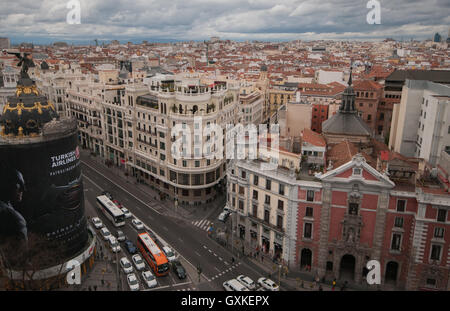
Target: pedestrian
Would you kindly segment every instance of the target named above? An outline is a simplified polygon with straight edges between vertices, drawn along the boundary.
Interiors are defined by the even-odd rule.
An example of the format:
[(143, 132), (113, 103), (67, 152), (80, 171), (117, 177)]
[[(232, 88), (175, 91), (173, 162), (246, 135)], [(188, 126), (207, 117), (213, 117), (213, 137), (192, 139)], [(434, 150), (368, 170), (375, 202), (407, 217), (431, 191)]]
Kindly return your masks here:
[(332, 282), (332, 291), (334, 291), (336, 284), (336, 277)]
[(88, 291), (91, 291), (91, 286), (88, 286)]
[(234, 257), (231, 258), (232, 263), (236, 262), (235, 261)]
[(318, 290), (320, 291), (323, 291), (322, 285), (320, 283), (319, 286)]
[(264, 256), (262, 254), (261, 258), (261, 262), (265, 261), (264, 260)]
[(101, 279), (101, 284), (104, 285), (105, 281), (104, 283), (104, 279)]
[(94, 291), (97, 291), (97, 285), (92, 286), (94, 287)]

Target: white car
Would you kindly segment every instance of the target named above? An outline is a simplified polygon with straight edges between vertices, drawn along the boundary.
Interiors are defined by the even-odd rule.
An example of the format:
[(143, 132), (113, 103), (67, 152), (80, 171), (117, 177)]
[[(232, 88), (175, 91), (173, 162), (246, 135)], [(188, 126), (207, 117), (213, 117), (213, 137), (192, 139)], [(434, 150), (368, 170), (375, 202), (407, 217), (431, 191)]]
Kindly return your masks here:
[(145, 269), (145, 264), (142, 258), (139, 254), (136, 254), (132, 256), (132, 260), (137, 270), (140, 271)]
[(256, 286), (255, 282), (250, 278), (248, 276), (240, 275), (236, 278), (241, 284), (242, 284), (247, 287), (247, 288), (251, 290), (255, 290)]
[(105, 227), (103, 227), (100, 231), (101, 235), (102, 235), (104, 240), (107, 241), (108, 241), (111, 236), (111, 234), (109, 230)]
[(133, 267), (131, 263), (127, 258), (128, 257), (122, 257), (120, 260), (120, 264), (125, 274), (132, 273), (133, 271)]
[(166, 256), (169, 261), (170, 262), (174, 260), (176, 260), (175, 254), (174, 253), (170, 247), (166, 246), (165, 246), (162, 248)]
[(223, 283), (223, 286), (226, 291), (249, 291), (249, 289), (245, 286), (235, 279), (231, 279)]
[(152, 288), (157, 286), (157, 282), (155, 277), (151, 272), (147, 270), (147, 271), (142, 272), (142, 277), (144, 281), (149, 288)]
[(124, 214), (125, 218), (130, 218), (132, 216), (130, 212), (127, 208), (123, 207), (121, 209)]
[(110, 246), (113, 253), (116, 253), (121, 251), (121, 248), (118, 241), (115, 237), (111, 235), (109, 239)]
[(93, 217), (95, 218), (91, 218), (93, 219), (91, 220), (93, 224), (96, 229), (99, 229), (103, 227), (103, 223), (102, 222), (98, 217)]
[(262, 277), (258, 279), (258, 284), (260, 285), (267, 290), (272, 291), (279, 291), (279, 287), (276, 283), (269, 279), (264, 277)]
[(223, 222), (227, 222), (226, 221), (230, 213), (226, 211), (224, 211), (218, 216), (218, 220)]
[(139, 220), (135, 218), (132, 221), (132, 225), (138, 230), (143, 230), (144, 228), (144, 227), (143, 223)]
[(127, 282), (129, 286), (131, 291), (139, 291), (139, 283), (137, 279), (135, 274), (133, 273), (127, 275)]
[(122, 232), (124, 231), (119, 231), (121, 230), (117, 231), (117, 240), (121, 242), (122, 242), (126, 240), (126, 237), (124, 233)]

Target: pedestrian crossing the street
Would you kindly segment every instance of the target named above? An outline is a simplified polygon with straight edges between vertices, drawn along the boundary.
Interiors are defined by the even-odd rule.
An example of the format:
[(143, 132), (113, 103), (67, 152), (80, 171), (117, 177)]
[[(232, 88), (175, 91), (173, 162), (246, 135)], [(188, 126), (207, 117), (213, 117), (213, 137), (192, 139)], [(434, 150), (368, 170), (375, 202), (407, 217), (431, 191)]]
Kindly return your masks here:
[(193, 225), (201, 229), (201, 230), (208, 231), (208, 230), (213, 223), (213, 222), (210, 221), (206, 219), (202, 219), (204, 220), (192, 221), (192, 223)]

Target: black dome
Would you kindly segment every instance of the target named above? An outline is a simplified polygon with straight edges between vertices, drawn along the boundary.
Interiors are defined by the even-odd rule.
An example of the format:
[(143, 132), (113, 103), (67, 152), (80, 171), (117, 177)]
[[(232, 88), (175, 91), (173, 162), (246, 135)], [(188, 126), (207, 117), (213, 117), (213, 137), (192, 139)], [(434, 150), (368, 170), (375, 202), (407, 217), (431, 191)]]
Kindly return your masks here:
[(3, 128), (2, 135), (19, 136), (35, 136), (39, 134), (45, 124), (58, 117), (53, 104), (49, 103), (46, 97), (39, 92), (34, 81), (28, 78), (21, 78), (18, 83), (15, 96), (11, 96), (7, 98), (7, 103), (0, 118), (0, 124)]

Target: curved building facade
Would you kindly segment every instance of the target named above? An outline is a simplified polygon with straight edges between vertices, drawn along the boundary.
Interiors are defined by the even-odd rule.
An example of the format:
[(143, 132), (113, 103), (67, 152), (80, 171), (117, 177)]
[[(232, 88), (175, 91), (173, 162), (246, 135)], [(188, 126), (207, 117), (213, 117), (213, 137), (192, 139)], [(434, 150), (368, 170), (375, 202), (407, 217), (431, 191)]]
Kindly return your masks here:
[[(88, 230), (84, 207), (84, 197), (78, 143), (77, 124), (74, 119), (59, 119), (54, 107), (37, 89), (33, 80), (23, 76), (18, 83), (15, 95), (10, 97), (0, 116), (0, 170), (2, 176), (0, 180), (0, 248), (2, 252), (2, 266), (11, 272), (23, 270), (46, 271), (79, 256), (89, 250), (95, 240), (94, 235)], [(51, 273), (41, 273), (41, 277), (52, 277)], [(10, 273), (10, 277), (14, 278), (15, 273)], [(57, 273), (58, 269), (52, 272)]]

